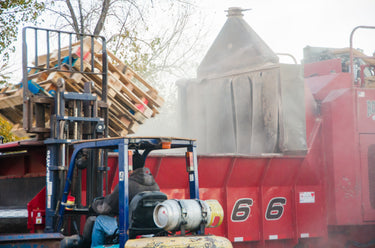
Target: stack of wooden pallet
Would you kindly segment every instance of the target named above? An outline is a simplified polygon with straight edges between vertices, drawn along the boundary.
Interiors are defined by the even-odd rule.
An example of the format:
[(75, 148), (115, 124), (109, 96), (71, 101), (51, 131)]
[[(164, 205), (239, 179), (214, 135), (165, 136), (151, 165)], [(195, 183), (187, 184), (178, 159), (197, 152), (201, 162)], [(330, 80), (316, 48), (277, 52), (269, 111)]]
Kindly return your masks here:
[(16, 85), (12, 86), (6, 87), (0, 89), (0, 117), (6, 120), (13, 125), (12, 132), (15, 135), (21, 137), (28, 136), (23, 128), (22, 121), (23, 116), (22, 111), (22, 105), (23, 101), (22, 92), (19, 88), (20, 85)]
[[(119, 136), (123, 136), (134, 133), (140, 125), (147, 119), (153, 117), (160, 112), (157, 110), (163, 105), (164, 101), (157, 91), (139, 75), (126, 65), (112, 53), (107, 51), (108, 57), (108, 92), (109, 120), (109, 133), (111, 137)], [(83, 39), (83, 50), (80, 43), (73, 44), (70, 50), (68, 47), (60, 49), (60, 56), (56, 50), (48, 56), (44, 55), (38, 57), (37, 63), (38, 67), (42, 66), (46, 69), (49, 62), (49, 68), (56, 68), (56, 64), (67, 71), (41, 70), (37, 70), (33, 69), (29, 71), (28, 81), (34, 89), (36, 94), (43, 94), (51, 97), (56, 89), (57, 80), (62, 77), (66, 83), (66, 91), (71, 92), (83, 92), (85, 82), (93, 82), (93, 90), (100, 98), (102, 89), (102, 47), (98, 41), (94, 40), (94, 48), (91, 50), (92, 38)], [(22, 127), (22, 89), (19, 85), (1, 89), (0, 96), (0, 115), (18, 128)], [(12, 130), (20, 135), (20, 130)], [(76, 71), (83, 71), (89, 73), (79, 73)], [(89, 72), (100, 72), (95, 74)], [(94, 51), (93, 56), (91, 51)], [(81, 60), (81, 53), (83, 57)]]

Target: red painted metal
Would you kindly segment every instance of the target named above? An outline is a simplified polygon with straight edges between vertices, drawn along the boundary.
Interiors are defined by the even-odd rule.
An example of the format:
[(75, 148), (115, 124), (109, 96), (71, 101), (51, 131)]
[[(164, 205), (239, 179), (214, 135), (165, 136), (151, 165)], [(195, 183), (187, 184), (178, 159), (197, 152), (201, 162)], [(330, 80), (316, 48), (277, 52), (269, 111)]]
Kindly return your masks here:
[[(200, 195), (202, 199), (217, 199), (223, 206), (225, 213), (225, 218), (222, 226), (207, 231), (211, 233), (222, 236), (226, 236), (233, 242), (240, 245), (244, 242), (251, 242), (255, 245), (259, 242), (275, 242), (272, 240), (290, 240), (297, 244), (299, 238), (316, 237), (323, 237), (326, 233), (326, 223), (321, 217), (324, 213), (325, 204), (324, 193), (319, 173), (314, 170), (306, 157), (288, 157), (282, 156), (254, 157), (230, 155), (217, 155), (213, 156), (198, 156), (199, 164)], [(186, 171), (183, 166), (174, 166), (185, 162), (185, 158), (181, 156), (150, 156), (146, 162), (146, 166), (150, 169), (161, 189), (170, 198), (186, 198), (188, 194)], [(273, 199), (286, 199), (285, 205), (276, 204), (272, 206), (282, 206), (282, 214), (280, 218), (266, 219), (267, 212), (272, 209), (271, 203)], [(309, 202), (302, 202), (299, 195), (307, 192), (313, 194), (314, 199)], [(237, 202), (244, 199), (251, 199), (251, 204), (235, 208)], [(240, 209), (238, 216), (249, 215), (241, 220), (233, 220), (236, 211)], [(315, 155), (320, 149), (314, 146), (311, 150), (311, 156)]]
[(342, 72), (342, 70), (341, 59), (330, 59), (332, 60), (327, 60), (321, 61), (318, 63), (313, 63), (305, 64), (304, 69), (304, 77), (306, 78), (318, 76), (334, 74)]
[(343, 89), (331, 92), (327, 97), (322, 104), (322, 113), (325, 117), (323, 125), (323, 135), (325, 143), (327, 172), (328, 174), (327, 182), (328, 186), (328, 208), (329, 224), (336, 225), (340, 225), (361, 224), (361, 203), (360, 188), (358, 184), (359, 173), (360, 164), (358, 150), (359, 145), (356, 136), (355, 109), (354, 95), (355, 91), (351, 89)]
[(348, 73), (339, 73), (337, 74), (332, 74), (326, 75), (307, 78), (305, 78), (305, 81), (307, 85), (310, 89), (313, 95), (315, 100), (319, 101), (323, 101), (327, 96), (329, 94), (333, 91), (337, 89), (346, 89), (344, 88), (350, 89), (351, 87), (351, 83), (349, 79), (348, 81), (348, 77), (350, 80), (350, 74)]
[(38, 230), (43, 230), (45, 226), (45, 212), (46, 192), (46, 188), (44, 187), (27, 205), (27, 209), (29, 214), (28, 219), (27, 228), (31, 231), (29, 232), (34, 233)]
[(356, 94), (356, 99), (358, 110), (357, 114), (357, 118), (358, 132), (361, 133), (375, 133), (375, 124), (374, 126), (375, 118), (374, 116), (375, 112), (375, 89), (368, 89), (364, 90), (360, 89), (357, 89)]
[[(375, 159), (373, 155), (375, 151), (375, 89), (352, 87), (350, 73), (339, 72), (328, 74), (333, 68), (338, 68), (338, 62), (334, 60), (328, 63), (330, 69), (325, 68), (328, 62), (319, 62), (309, 65), (308, 73), (316, 76), (305, 79), (306, 129), (308, 150), (305, 156), (289, 156), (272, 154), (261, 156), (219, 155), (198, 155), (200, 193), (201, 199), (216, 199), (222, 204), (225, 214), (223, 225), (217, 228), (206, 230), (210, 233), (228, 237), (236, 247), (292, 247), (298, 243), (311, 247), (344, 247), (348, 241), (348, 248), (355, 241), (365, 244), (371, 241), (375, 228), (375, 190), (372, 189), (375, 176)], [(146, 161), (146, 166), (150, 169), (161, 189), (170, 198), (187, 198), (189, 194), (186, 166), (174, 166), (178, 163), (185, 163), (186, 159), (184, 155), (151, 155)], [(25, 177), (31, 172), (44, 172), (44, 148), (27, 148), (29, 159), (22, 155), (1, 156), (0, 177)], [(113, 189), (117, 182), (117, 156), (110, 154), (108, 164), (110, 170), (107, 174), (109, 189)], [(8, 151), (14, 148), (21, 150), (18, 145), (0, 146)], [(15, 162), (11, 167), (10, 161)]]
[(6, 143), (0, 145), (0, 151), (3, 153), (0, 158), (0, 178), (8, 178), (20, 176), (22, 177), (27, 176), (37, 176), (41, 174), (45, 175), (45, 156), (46, 152), (43, 142), (33, 141), (20, 141), (16, 142)]
[[(370, 221), (375, 222), (375, 200), (374, 202), (375, 194), (374, 196), (375, 191), (372, 183), (370, 188), (370, 179), (374, 180), (374, 176), (373, 171), (370, 175), (370, 166), (374, 167), (374, 156), (375, 148), (374, 150), (375, 138), (375, 134), (360, 134), (360, 149), (361, 167), (360, 176), (362, 184), (361, 183), (362, 192), (361, 190), (362, 201), (363, 217), (363, 221)], [(368, 148), (373, 145), (372, 149)], [(372, 158), (371, 160), (368, 158), (371, 156)], [(373, 163), (370, 165), (370, 161)], [(372, 154), (369, 153), (372, 152)]]

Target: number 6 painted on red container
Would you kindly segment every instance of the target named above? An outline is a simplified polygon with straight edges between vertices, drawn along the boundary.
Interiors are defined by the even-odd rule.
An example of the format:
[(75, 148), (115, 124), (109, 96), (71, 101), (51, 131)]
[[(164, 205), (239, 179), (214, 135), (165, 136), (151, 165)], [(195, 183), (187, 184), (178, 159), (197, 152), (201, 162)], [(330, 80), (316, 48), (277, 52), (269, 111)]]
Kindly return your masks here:
[(271, 199), (268, 205), (265, 217), (268, 220), (277, 220), (281, 218), (283, 214), (284, 210), (284, 205), (286, 205), (286, 198), (282, 197), (277, 197)]
[(234, 206), (232, 211), (231, 220), (234, 222), (242, 222), (244, 221), (250, 216), (251, 208), (250, 208), (253, 204), (253, 200), (250, 198), (244, 198), (237, 200)]

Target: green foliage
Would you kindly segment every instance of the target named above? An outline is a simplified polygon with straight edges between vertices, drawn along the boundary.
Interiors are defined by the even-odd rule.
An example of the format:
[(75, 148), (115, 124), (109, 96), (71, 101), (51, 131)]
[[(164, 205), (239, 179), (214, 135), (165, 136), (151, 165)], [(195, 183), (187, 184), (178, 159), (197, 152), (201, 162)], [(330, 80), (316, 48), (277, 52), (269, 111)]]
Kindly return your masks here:
[(1, 72), (6, 69), (7, 65), (7, 63), (3, 64), (0, 63), (0, 81), (0, 85), (4, 85), (8, 82), (6, 81), (11, 77), (7, 76), (9, 75), (3, 74)]
[[(153, 55), (157, 53), (161, 48), (161, 39), (158, 37), (154, 37), (149, 41), (145, 42), (138, 39), (139, 33), (135, 30), (130, 31), (132, 32), (127, 31), (119, 35), (113, 40), (109, 43), (109, 47), (117, 57), (121, 59), (124, 63), (128, 65), (133, 69), (149, 80), (154, 80), (153, 74), (157, 69), (158, 65), (156, 60), (152, 59)], [(111, 46), (116, 43), (118, 43), (116, 47)], [(119, 40), (122, 42), (117, 42)]]
[(41, 3), (36, 0), (1, 0), (0, 3), (0, 84), (4, 84), (8, 78), (7, 76), (2, 73), (4, 69), (8, 64), (10, 54), (15, 51), (15, 47), (13, 44), (17, 39), (19, 25), (26, 23), (31, 23), (35, 24), (38, 17), (44, 9), (45, 7), (44, 3)]
[(2, 141), (5, 143), (13, 141), (19, 140), (20, 138), (16, 136), (11, 132), (12, 126), (9, 122), (4, 119), (0, 117), (0, 136), (3, 136), (4, 140)]

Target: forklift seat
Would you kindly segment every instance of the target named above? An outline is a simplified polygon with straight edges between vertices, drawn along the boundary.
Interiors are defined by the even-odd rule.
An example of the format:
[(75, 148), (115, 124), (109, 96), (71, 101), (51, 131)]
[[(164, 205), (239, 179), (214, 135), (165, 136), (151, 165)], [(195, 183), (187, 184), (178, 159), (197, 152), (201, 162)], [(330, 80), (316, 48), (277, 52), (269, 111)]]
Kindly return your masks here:
[(136, 238), (138, 235), (155, 234), (159, 233), (164, 232), (164, 230), (156, 226), (153, 220), (153, 212), (156, 205), (161, 202), (167, 200), (167, 195), (159, 191), (145, 191), (135, 195), (130, 203), (129, 210), (129, 238), (132, 239)]

